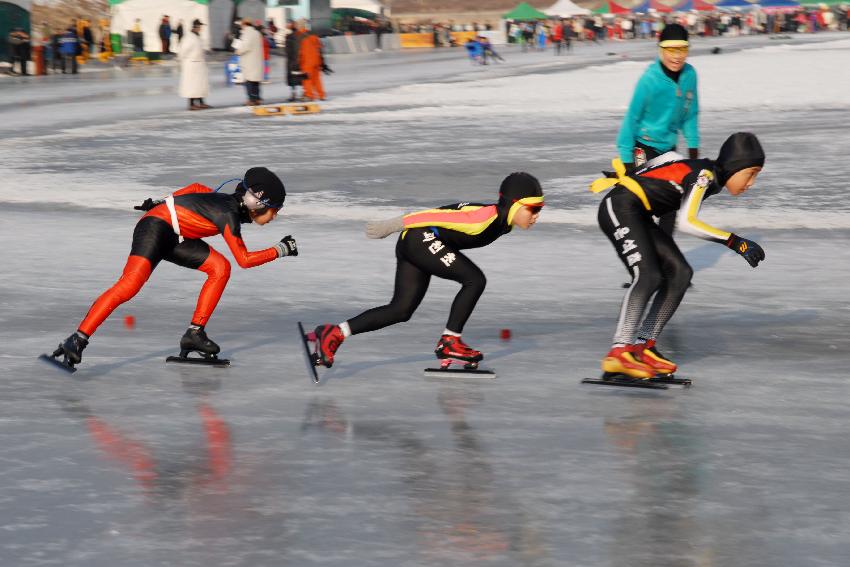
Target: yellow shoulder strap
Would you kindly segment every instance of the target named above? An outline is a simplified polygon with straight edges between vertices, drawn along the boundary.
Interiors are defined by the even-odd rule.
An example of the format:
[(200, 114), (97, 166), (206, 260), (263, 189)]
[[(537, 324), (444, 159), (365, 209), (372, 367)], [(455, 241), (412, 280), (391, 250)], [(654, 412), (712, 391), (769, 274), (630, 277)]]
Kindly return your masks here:
[(636, 180), (626, 175), (625, 166), (620, 158), (616, 158), (612, 160), (612, 165), (617, 177), (614, 178), (608, 177), (599, 178), (592, 182), (590, 189), (593, 193), (598, 193), (609, 189), (615, 185), (619, 184), (625, 187), (639, 198), (647, 211), (652, 210), (647, 196), (644, 190)]

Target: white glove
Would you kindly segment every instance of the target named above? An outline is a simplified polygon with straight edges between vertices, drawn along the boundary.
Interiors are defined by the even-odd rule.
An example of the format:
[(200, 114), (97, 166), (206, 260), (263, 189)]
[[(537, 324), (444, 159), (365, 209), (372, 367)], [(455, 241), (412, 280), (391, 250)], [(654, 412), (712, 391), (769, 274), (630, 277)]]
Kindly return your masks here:
[(404, 230), (404, 216), (399, 216), (391, 219), (376, 221), (369, 221), (366, 225), (366, 235), (368, 238), (375, 239), (384, 238), (394, 233)]

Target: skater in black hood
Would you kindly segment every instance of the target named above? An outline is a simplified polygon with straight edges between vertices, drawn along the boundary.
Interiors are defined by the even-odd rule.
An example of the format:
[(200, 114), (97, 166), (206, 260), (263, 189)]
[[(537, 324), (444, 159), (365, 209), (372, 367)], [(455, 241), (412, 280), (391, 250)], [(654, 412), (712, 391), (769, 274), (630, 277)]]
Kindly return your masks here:
[(289, 234), (276, 244), (263, 250), (249, 251), (241, 236), (241, 225), (245, 223), (264, 225), (275, 220), (285, 200), (286, 191), (279, 177), (265, 167), (252, 167), (241, 178), (234, 194), (220, 193), (199, 183), (189, 185), (159, 200), (148, 199), (135, 209), (145, 211), (134, 230), (131, 250), (122, 274), (116, 283), (96, 300), (74, 333), (60, 344), (48, 360), (63, 357), (59, 364), (71, 371), (80, 363), (83, 349), (87, 346), (89, 338), (115, 309), (135, 296), (145, 284), (160, 261), (165, 260), (174, 264), (204, 272), (208, 277), (201, 290), (190, 325), (180, 342), (181, 361), (185, 361), (189, 352), (195, 351), (214, 361), (220, 347), (206, 336), (204, 328), (216, 307), (230, 277), (230, 262), (202, 239), (217, 234), (221, 234), (238, 264), (244, 268), (255, 267), (285, 256), (297, 256), (297, 244)]
[(500, 187), (498, 203), (494, 204), (459, 203), (403, 215), (389, 220), (367, 223), (368, 238), (384, 238), (396, 232), (401, 232), (396, 247), (397, 265), (394, 294), (389, 304), (371, 309), (338, 325), (326, 324), (316, 328), (318, 363), (332, 367), (335, 352), (343, 341), (351, 335), (372, 331), (409, 320), (424, 297), (432, 276), (456, 281), (462, 285), (452, 305), (447, 324), (435, 350), (438, 358), (477, 364), (483, 357), (482, 353), (471, 348), (460, 339), (462, 331), (486, 285), (485, 274), (460, 250), (486, 246), (516, 227), (527, 229), (534, 225), (544, 204), (543, 191), (537, 179), (528, 173), (518, 172), (505, 177)]
[[(735, 133), (722, 146), (717, 160), (701, 159), (686, 159), (674, 152), (663, 153), (650, 165), (628, 176), (620, 159), (614, 160), (615, 176), (597, 179), (590, 188), (596, 193), (610, 188), (599, 206), (598, 224), (611, 242), (633, 279), (625, 296), (611, 350), (602, 362), (602, 370), (609, 376), (624, 375), (632, 379), (649, 379), (660, 374), (672, 374), (678, 367), (657, 351), (655, 341), (676, 310), (690, 284), (692, 270), (671, 236), (661, 231), (652, 218), (676, 210), (679, 229), (709, 241), (723, 244), (740, 255), (754, 268), (765, 259), (765, 253), (757, 243), (706, 224), (697, 217), (704, 199), (721, 191), (724, 187), (734, 196), (742, 194), (753, 185), (765, 162), (765, 154), (756, 136), (750, 133)], [(653, 296), (652, 305), (644, 318), (645, 307)]]

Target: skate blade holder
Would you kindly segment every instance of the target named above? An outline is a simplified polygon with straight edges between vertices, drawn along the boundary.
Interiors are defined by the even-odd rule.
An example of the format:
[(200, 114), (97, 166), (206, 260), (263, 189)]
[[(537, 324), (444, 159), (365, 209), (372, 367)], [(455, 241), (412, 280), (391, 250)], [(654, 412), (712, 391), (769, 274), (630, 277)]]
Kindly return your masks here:
[(660, 384), (681, 386), (685, 388), (688, 388), (692, 386), (692, 380), (688, 378), (679, 378), (672, 374), (659, 374), (649, 380), (654, 383)]
[(321, 111), (320, 106), (316, 103), (305, 103), (301, 104), (295, 103), (290, 104), (270, 105), (252, 107), (253, 113), (258, 116), (273, 116), (294, 115), (315, 114)]
[[(49, 355), (45, 353), (39, 356), (38, 359), (42, 361), (50, 364), (72, 374), (77, 370), (74, 366), (74, 364), (68, 361), (61, 349), (61, 344), (60, 348)], [(64, 359), (60, 360), (56, 357), (62, 355)]]
[(182, 350), (179, 356), (170, 356), (166, 358), (166, 363), (174, 363), (217, 367), (221, 368), (230, 366), (230, 359), (220, 359), (217, 355), (213, 355), (198, 357), (190, 357), (188, 352)]
[[(314, 384), (319, 384), (320, 380), (317, 367), (321, 365), (319, 356), (317, 351), (318, 347), (318, 340), (315, 331), (306, 332), (300, 320), (297, 325), (302, 344), (309, 375), (310, 375)], [(310, 348), (311, 342), (315, 348)]]
[[(424, 376), (431, 378), (464, 378), (487, 379), (493, 379), (497, 377), (493, 370), (479, 368), (479, 362), (472, 362), (454, 359), (441, 359), (439, 368), (428, 368), (424, 370)], [(459, 366), (455, 368), (451, 368), (453, 364)]]
[(668, 390), (667, 384), (657, 382), (652, 379), (644, 379), (631, 377), (624, 374), (606, 372), (601, 376), (597, 378), (585, 378), (581, 380), (581, 384), (586, 384), (627, 388), (636, 388), (662, 390)]
[(320, 361), (320, 358), (318, 352), (318, 343), (316, 335), (314, 331), (309, 331), (311, 332), (306, 333), (305, 338), (307, 342), (313, 345), (313, 350), (309, 351), (310, 359), (313, 363), (314, 366), (319, 367), (323, 366)]

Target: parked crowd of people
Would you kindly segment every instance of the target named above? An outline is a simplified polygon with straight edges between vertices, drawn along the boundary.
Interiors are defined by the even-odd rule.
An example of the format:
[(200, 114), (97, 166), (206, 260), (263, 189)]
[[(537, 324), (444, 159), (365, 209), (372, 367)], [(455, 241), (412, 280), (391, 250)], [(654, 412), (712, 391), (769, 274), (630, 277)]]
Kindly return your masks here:
[[(332, 72), (325, 62), (320, 38), (309, 30), (305, 23), (290, 21), (287, 25), (285, 47), (286, 63), (285, 72), (287, 84), (293, 89), (290, 100), (314, 101), (325, 100), (326, 96), (321, 78), (322, 73)], [(274, 36), (278, 30), (271, 21), (268, 26), (248, 18), (238, 21), (230, 31), (229, 48), (238, 56), (239, 68), (247, 95), (246, 106), (258, 106), (264, 103), (260, 93), (261, 84), (267, 77), (271, 50), (275, 45)], [(178, 57), (181, 67), (179, 95), (188, 100), (188, 109), (193, 111), (211, 108), (203, 101), (210, 91), (206, 60), (200, 33), (203, 22), (195, 20), (189, 33), (179, 43)], [(298, 87), (303, 88), (303, 94), (298, 94)]]
[[(70, 21), (67, 27), (56, 30), (45, 21), (39, 26), (34, 26), (31, 34), (19, 27), (14, 28), (7, 38), (12, 66), (12, 72), (24, 75), (29, 74), (29, 65), (33, 58), (34, 48), (40, 48), (44, 58), (46, 72), (77, 73), (79, 64), (94, 56), (97, 51), (103, 52), (109, 48), (103, 41), (109, 41), (108, 22), (101, 20), (97, 30), (88, 18), (78, 17)], [(99, 33), (99, 42), (95, 38), (95, 32)]]
[(821, 31), (847, 31), (850, 11), (836, 6), (831, 8), (802, 9), (786, 12), (769, 11), (757, 8), (740, 12), (692, 12), (664, 15), (640, 14), (602, 17), (603, 15), (523, 22), (508, 22), (506, 30), (509, 43), (521, 44), (524, 50), (529, 48), (544, 49), (549, 45), (558, 45), (565, 41), (594, 41), (640, 39), (650, 39), (658, 37), (666, 24), (677, 23), (687, 29), (691, 34), (703, 37), (790, 33), (813, 33)]

